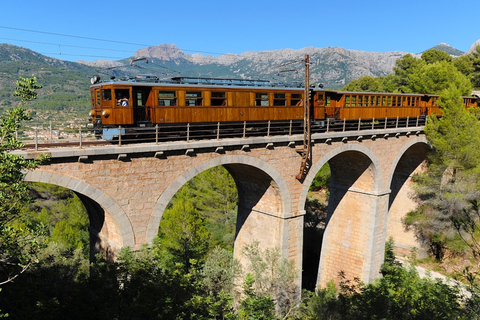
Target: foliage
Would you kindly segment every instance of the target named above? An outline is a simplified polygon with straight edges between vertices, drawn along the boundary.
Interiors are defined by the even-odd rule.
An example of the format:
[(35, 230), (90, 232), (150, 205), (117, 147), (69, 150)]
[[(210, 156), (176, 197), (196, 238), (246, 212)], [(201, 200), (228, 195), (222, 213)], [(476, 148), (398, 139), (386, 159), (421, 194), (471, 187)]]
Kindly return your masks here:
[(472, 85), (476, 88), (480, 88), (480, 47), (477, 47), (471, 54), (465, 55), (459, 57), (454, 60), (453, 63), (457, 69), (470, 79)]
[(234, 294), (234, 292), (237, 280), (241, 274), (242, 270), (239, 260), (233, 259), (231, 252), (223, 248), (216, 246), (207, 256), (202, 271), (202, 284), (205, 290), (209, 295), (218, 297), (223, 292), (230, 294)]
[(428, 245), (438, 260), (443, 258), (445, 248), (454, 249), (453, 243), (457, 236), (451, 220), (463, 217), (471, 201), (477, 198), (480, 194), (480, 125), (472, 110), (465, 110), (458, 90), (451, 88), (449, 90), (445, 90), (440, 102), (443, 114), (442, 118), (438, 119), (434, 117), (429, 120), (425, 129), (426, 134), (434, 150), (429, 156), (429, 164), (425, 173), (415, 176), (418, 209), (410, 213), (405, 221), (407, 225), (414, 226), (418, 236)]
[(248, 320), (252, 319), (257, 320), (272, 320), (276, 319), (275, 314), (275, 307), (274, 302), (270, 296), (266, 295), (258, 295), (254, 288), (255, 278), (252, 274), (247, 274), (245, 278), (243, 289), (243, 293), (246, 297), (240, 302), (240, 306), (238, 312), (240, 319), (244, 320)]
[[(42, 247), (43, 225), (26, 221), (20, 214), (23, 205), (29, 201), (28, 186), (23, 180), (26, 171), (33, 169), (39, 165), (44, 159), (28, 160), (11, 152), (23, 145), (17, 138), (15, 134), (22, 122), (30, 118), (23, 107), (17, 107), (6, 112), (0, 119), (0, 239), (0, 285), (10, 282), (34, 263), (38, 261), (37, 254)], [(36, 78), (30, 79), (21, 78), (17, 83), (15, 94), (20, 97), (22, 105), (36, 97), (36, 89), (41, 88), (36, 84)]]
[(430, 49), (421, 54), (421, 59), (423, 60), (428, 64), (430, 64), (441, 61), (452, 62), (452, 57), (448, 53), (441, 50), (435, 49)]
[(36, 99), (38, 94), (37, 94), (36, 90), (41, 89), (43, 86), (35, 84), (37, 83), (37, 79), (36, 77), (30, 78), (26, 78), (20, 77), (20, 80), (17, 80), (17, 86), (13, 95), (21, 98), (22, 103)]
[(264, 250), (260, 249), (258, 241), (244, 247), (243, 253), (250, 263), (247, 269), (255, 281), (250, 284), (246, 281), (246, 285), (254, 288), (256, 295), (260, 297), (272, 297), (275, 304), (277, 314), (283, 317), (291, 313), (295, 310), (297, 300), (300, 294), (296, 281), (298, 278), (298, 271), (295, 267), (293, 261), (281, 257), (278, 248), (268, 248)]
[(414, 69), (407, 77), (408, 84), (401, 86), (405, 92), (439, 94), (446, 89), (453, 85), (460, 90), (460, 94), (466, 96), (471, 95), (472, 87), (470, 80), (468, 78), (455, 68), (453, 64), (446, 61), (440, 61), (427, 64), (424, 64)]
[(180, 263), (186, 270), (190, 269), (191, 260), (201, 260), (207, 252), (209, 248), (209, 243), (210, 235), (205, 227), (205, 220), (194, 207), (190, 199), (187, 195), (185, 189), (180, 191), (174, 203), (163, 215), (159, 230), (159, 237), (163, 243), (163, 247), (173, 263)]
[(382, 80), (383, 79), (379, 77), (375, 78), (367, 75), (360, 78), (352, 81), (350, 82), (345, 86), (344, 86), (343, 90), (348, 91), (352, 91), (361, 92), (359, 91), (368, 92), (382, 92), (384, 89), (384, 85)]
[(167, 213), (178, 201), (183, 202), (188, 201), (200, 215), (204, 221), (204, 225), (210, 236), (210, 245), (212, 248), (219, 245), (233, 250), (233, 244), (235, 235), (236, 217), (236, 205), (238, 196), (235, 184), (232, 177), (225, 168), (221, 166), (217, 166), (199, 174), (185, 184), (174, 197), (166, 211)]
[(478, 53), (473, 53), (453, 60), (449, 54), (437, 49), (430, 49), (422, 54), (421, 58), (417, 58), (410, 54), (408, 54), (397, 60), (394, 69), (393, 67), (394, 74), (382, 77), (373, 78), (369, 76), (365, 76), (346, 85), (342, 90), (353, 91), (386, 92), (417, 93), (439, 94), (451, 85), (461, 89), (461, 95), (470, 96), (472, 89), (472, 85), (478, 87), (480, 82), (480, 58)]
[[(405, 268), (389, 258), (382, 266), (383, 277), (370, 284), (364, 284), (357, 280), (346, 280), (344, 274), (340, 274), (340, 287), (338, 292), (332, 282), (325, 288), (319, 289), (316, 295), (312, 296), (305, 304), (305, 319), (435, 319), (468, 319), (469, 315), (461, 306), (459, 300), (459, 288), (443, 283), (440, 279), (420, 278), (413, 264)], [(386, 249), (386, 257), (394, 256), (389, 245)]]
[(206, 227), (212, 237), (212, 247), (218, 245), (233, 248), (233, 243), (235, 234), (236, 216), (236, 204), (238, 200), (238, 193), (232, 177), (225, 168), (221, 166), (217, 166), (199, 174), (188, 183), (188, 187), (191, 191), (190, 197), (196, 200), (192, 202), (195, 207), (206, 219)]
[(329, 163), (326, 163), (315, 176), (309, 189), (311, 191), (317, 191), (321, 189), (328, 188), (330, 184), (331, 175)]
[(73, 255), (77, 249), (83, 258), (83, 268), (79, 269), (79, 273), (88, 273), (89, 249), (90, 242), (89, 235), (89, 218), (85, 208), (78, 197), (70, 190), (58, 186), (41, 183), (30, 183), (30, 197), (34, 200), (29, 204), (24, 206), (22, 210), (22, 215), (26, 219), (37, 224), (41, 224), (45, 226), (45, 241), (47, 248), (40, 256), (41, 261), (49, 260), (57, 258), (64, 260)]

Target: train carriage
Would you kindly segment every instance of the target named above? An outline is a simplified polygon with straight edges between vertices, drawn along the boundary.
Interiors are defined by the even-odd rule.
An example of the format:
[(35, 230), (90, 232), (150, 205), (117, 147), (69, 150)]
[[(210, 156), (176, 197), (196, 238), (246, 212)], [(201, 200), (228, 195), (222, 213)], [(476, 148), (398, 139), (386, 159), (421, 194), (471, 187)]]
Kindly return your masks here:
[[(96, 136), (109, 140), (120, 134), (129, 134), (146, 131), (158, 126), (163, 129), (186, 124), (206, 124), (219, 123), (235, 125), (250, 122), (283, 122), (288, 121), (299, 127), (303, 126), (304, 111), (304, 88), (274, 85), (267, 81), (257, 80), (196, 78), (178, 77), (165, 82), (151, 76), (140, 76), (132, 79), (101, 82), (96, 78), (90, 90), (92, 103), (91, 120), (87, 127), (95, 131)], [(346, 92), (311, 88), (309, 92), (309, 106), (312, 120), (351, 121), (374, 119), (392, 119), (425, 117), (433, 114), (440, 115), (439, 95), (360, 92)], [(465, 107), (477, 107), (477, 100), (473, 97), (463, 97)]]

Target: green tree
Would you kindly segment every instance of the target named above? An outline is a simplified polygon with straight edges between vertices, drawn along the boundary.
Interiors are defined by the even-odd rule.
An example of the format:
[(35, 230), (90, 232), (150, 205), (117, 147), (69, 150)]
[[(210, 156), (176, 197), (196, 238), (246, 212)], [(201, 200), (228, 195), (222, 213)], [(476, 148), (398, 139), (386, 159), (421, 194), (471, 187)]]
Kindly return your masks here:
[(401, 86), (404, 92), (419, 93), (440, 94), (451, 86), (455, 86), (461, 95), (467, 96), (471, 94), (472, 88), (470, 80), (464, 75), (456, 69), (454, 65), (446, 61), (440, 61), (438, 62), (434, 62), (430, 64), (424, 64), (415, 68), (407, 75), (406, 79), (407, 83)]
[(479, 45), (471, 55), (472, 61), (472, 69), (473, 69), (470, 75), (471, 80), (474, 87), (476, 88), (480, 88), (480, 47)]
[(422, 53), (421, 58), (423, 60), (428, 64), (431, 64), (437, 62), (443, 61), (452, 62), (452, 57), (447, 53), (441, 50), (435, 49), (431, 49)]
[(199, 174), (188, 183), (187, 186), (191, 197), (196, 200), (192, 202), (198, 212), (205, 218), (205, 225), (212, 237), (212, 247), (219, 245), (232, 249), (235, 235), (236, 217), (236, 204), (238, 200), (238, 193), (232, 177), (225, 168), (221, 166), (217, 166)]
[(293, 261), (281, 257), (278, 248), (268, 248), (264, 250), (260, 249), (258, 241), (246, 246), (245, 246), (242, 253), (248, 259), (249, 263), (247, 267), (248, 272), (252, 275), (254, 284), (245, 283), (245, 285), (250, 286), (254, 289), (257, 296), (271, 297), (275, 303), (276, 312), (282, 318), (288, 315), (295, 313), (298, 299), (300, 295), (299, 289), (297, 285), (298, 271), (295, 267)]
[(257, 294), (257, 292), (254, 288), (255, 278), (252, 274), (247, 274), (245, 278), (243, 289), (244, 299), (240, 302), (240, 306), (238, 310), (239, 318), (242, 320), (276, 320), (275, 311), (275, 305), (273, 300), (270, 296), (263, 294)]
[(43, 226), (25, 221), (20, 214), (24, 204), (30, 201), (28, 184), (23, 179), (26, 171), (36, 168), (44, 159), (32, 160), (27, 160), (22, 157), (11, 152), (23, 146), (23, 143), (17, 139), (15, 132), (19, 129), (21, 122), (29, 119), (27, 112), (22, 106), (27, 102), (36, 98), (35, 90), (42, 87), (35, 85), (36, 79), (29, 79), (21, 78), (17, 83), (15, 94), (21, 98), (21, 106), (7, 111), (0, 119), (0, 277), (0, 285), (11, 281), (37, 261), (37, 254), (42, 246), (39, 241), (43, 233)]
[(343, 272), (339, 276), (341, 281), (338, 292), (332, 282), (325, 288), (318, 289), (318, 293), (305, 302), (303, 319), (355, 320), (362, 319), (388, 319), (392, 320), (415, 319), (471, 319), (462, 307), (459, 301), (460, 295), (458, 287), (445, 283), (438, 279), (421, 278), (417, 272), (414, 263), (404, 267), (393, 259), (394, 255), (391, 241), (386, 247), (386, 260), (381, 269), (383, 277), (367, 285), (357, 280), (346, 280)]
[(343, 90), (347, 91), (366, 92), (382, 92), (384, 91), (384, 87), (383, 82), (381, 77), (377, 77), (375, 78), (367, 75), (360, 78), (356, 80), (354, 80), (347, 84), (343, 89)]
[(453, 65), (463, 74), (470, 78), (474, 70), (473, 63), (472, 55), (463, 55), (453, 60)]
[(185, 189), (177, 195), (173, 205), (164, 212), (159, 230), (159, 236), (162, 246), (169, 255), (172, 261), (177, 263), (181, 263), (186, 271), (190, 268), (192, 259), (198, 261), (203, 260), (209, 248), (209, 243), (210, 235), (205, 227), (205, 220), (195, 208)]
[(435, 117), (430, 118), (425, 128), (425, 132), (433, 148), (428, 157), (428, 169), (415, 177), (417, 200), (419, 204), (418, 209), (408, 214), (405, 220), (407, 225), (414, 226), (421, 240), (430, 246), (431, 251), (439, 260), (443, 258), (445, 248), (458, 251), (463, 248), (456, 248), (458, 235), (454, 230), (451, 219), (463, 216), (471, 201), (476, 199), (480, 193), (480, 125), (473, 110), (464, 110), (459, 90), (452, 87), (442, 93), (440, 104), (444, 116), (439, 119)]
[(37, 83), (37, 79), (36, 77), (30, 78), (26, 78), (20, 77), (20, 80), (17, 80), (16, 84), (17, 84), (15, 91), (13, 95), (21, 98), (22, 103), (36, 99), (38, 94), (36, 90), (43, 88), (43, 86), (35, 84)]
[(397, 92), (410, 92), (407, 87), (410, 83), (409, 77), (414, 71), (418, 69), (426, 63), (423, 60), (415, 58), (410, 54), (408, 54), (397, 60), (394, 68), (393, 69), (395, 77), (393, 82)]

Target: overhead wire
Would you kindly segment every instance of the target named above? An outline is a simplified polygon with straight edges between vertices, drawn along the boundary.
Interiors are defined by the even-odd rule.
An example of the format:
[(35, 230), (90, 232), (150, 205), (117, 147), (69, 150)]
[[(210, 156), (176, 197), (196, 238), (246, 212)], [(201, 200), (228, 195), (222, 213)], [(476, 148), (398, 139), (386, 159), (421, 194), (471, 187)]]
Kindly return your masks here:
[[(156, 45), (130, 42), (117, 40), (106, 39), (74, 35), (59, 33), (28, 29), (12, 27), (4, 26), (0, 26), (0, 28), (13, 30), (25, 32), (37, 33), (58, 36), (88, 40), (121, 44), (127, 45), (131, 45), (145, 47), (151, 47)], [(236, 56), (236, 54), (229, 53), (225, 53), (206, 51), (178, 48), (184, 52), (190, 52), (207, 54), (222, 55), (231, 55)], [(84, 48), (88, 49), (89, 48), (94, 49), (90, 47), (86, 47), (78, 46), (80, 48)], [(124, 50), (120, 50), (112, 49), (119, 52)], [(20, 41), (29, 41), (27, 40), (17, 40)], [(66, 45), (62, 44), (62, 46), (68, 46)], [(59, 43), (54, 45), (60, 45)], [(43, 43), (46, 44), (51, 44), (49, 43)], [(109, 48), (105, 50), (110, 50)]]
[[(131, 52), (131, 50), (119, 49), (103, 48), (88, 46), (72, 45), (60, 43), (55, 43), (20, 39), (0, 38), (11, 41), (27, 42), (47, 45), (58, 46), (59, 48), (59, 52), (42, 52), (41, 54), (47, 55), (66, 56), (73, 56), (94, 58), (113, 59), (121, 60), (126, 58), (122, 57), (99, 55), (77, 54), (60, 52), (62, 47), (67, 47), (92, 50), (103, 50), (119, 52)], [(125, 45), (129, 45), (145, 48), (158, 46), (156, 45), (116, 40), (99, 38), (52, 32), (5, 26), (0, 25), (0, 29), (6, 29), (18, 31), (50, 35), (62, 37), (79, 39)], [(234, 62), (240, 58), (239, 54), (215, 52), (181, 48), (177, 48), (183, 52), (187, 52), (223, 56), (223, 59), (233, 59), (230, 61)], [(178, 73), (179, 72), (165, 67), (161, 67), (167, 70)]]

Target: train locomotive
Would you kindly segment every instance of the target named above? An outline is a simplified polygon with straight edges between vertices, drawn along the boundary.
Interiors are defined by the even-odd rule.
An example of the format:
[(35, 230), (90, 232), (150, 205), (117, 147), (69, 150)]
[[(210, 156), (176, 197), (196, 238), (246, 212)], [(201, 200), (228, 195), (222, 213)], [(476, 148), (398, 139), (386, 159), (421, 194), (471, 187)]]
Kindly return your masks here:
[[(92, 78), (90, 122), (86, 126), (94, 132), (96, 137), (111, 141), (123, 137), (136, 136), (159, 129), (172, 132), (181, 125), (198, 125), (219, 124), (235, 126), (239, 124), (268, 122), (273, 124), (289, 122), (291, 126), (303, 126), (304, 116), (304, 94), (308, 92), (309, 116), (313, 122), (323, 124), (325, 120), (343, 122), (355, 122), (371, 119), (392, 119), (425, 117), (432, 114), (442, 115), (438, 105), (439, 96), (428, 94), (375, 93), (369, 92), (348, 92), (311, 88), (307, 91), (302, 87), (275, 85), (268, 81), (258, 80), (176, 77), (166, 80), (160, 80), (154, 76), (139, 76), (128, 79), (111, 79), (103, 82), (97, 77)], [(477, 107), (477, 99), (474, 97), (463, 97), (465, 107)]]

